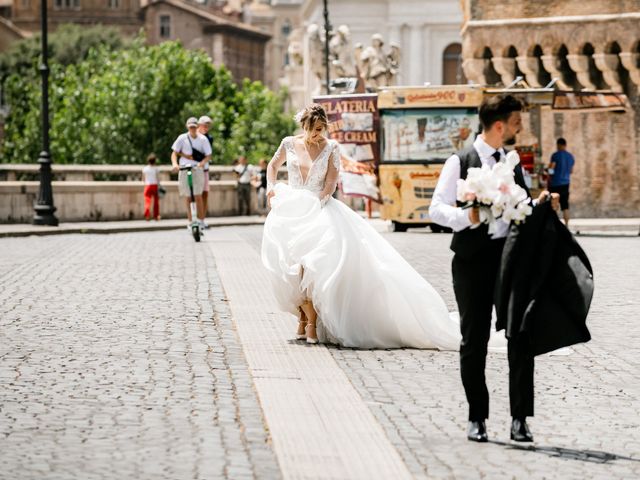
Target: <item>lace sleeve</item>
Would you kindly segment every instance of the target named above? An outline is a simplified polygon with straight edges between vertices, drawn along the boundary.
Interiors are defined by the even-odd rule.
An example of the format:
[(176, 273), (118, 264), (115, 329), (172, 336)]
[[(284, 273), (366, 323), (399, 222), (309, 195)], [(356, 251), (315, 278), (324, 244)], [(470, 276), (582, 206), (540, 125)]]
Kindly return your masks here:
[(319, 197), (322, 205), (325, 205), (335, 191), (338, 183), (340, 166), (340, 149), (338, 144), (336, 142), (332, 148), (327, 168), (327, 171), (323, 190), (320, 192)]
[(277, 175), (280, 168), (286, 161), (285, 138), (281, 142), (277, 150), (268, 165), (267, 170), (267, 193), (269, 193), (274, 187), (277, 180)]

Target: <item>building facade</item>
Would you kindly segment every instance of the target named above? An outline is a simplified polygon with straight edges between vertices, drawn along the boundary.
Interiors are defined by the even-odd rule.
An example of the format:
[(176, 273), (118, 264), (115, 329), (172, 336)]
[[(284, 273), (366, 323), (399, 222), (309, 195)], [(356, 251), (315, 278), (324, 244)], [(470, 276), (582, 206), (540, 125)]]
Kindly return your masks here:
[(270, 39), (265, 48), (265, 84), (273, 89), (279, 88), (285, 70), (290, 62), (287, 52), (290, 36), (294, 29), (298, 28), (301, 22), (300, 15), (302, 0), (256, 0), (244, 6), (244, 21), (270, 35)]
[(559, 90), (613, 91), (623, 93), (629, 98), (629, 108), (626, 113), (600, 112), (596, 113), (543, 110), (541, 122), (541, 154), (545, 161), (554, 152), (556, 138), (565, 137), (576, 159), (571, 192), (577, 214), (583, 216), (637, 216), (640, 209), (640, 4), (637, 0), (565, 0), (561, 2), (550, 0), (497, 1), (491, 0), (464, 0), (465, 23), (463, 27), (463, 67), (468, 78), (477, 84), (508, 85), (516, 76), (522, 76), (531, 87), (553, 85)]
[[(143, 25), (139, 15), (141, 6), (139, 0), (48, 0), (48, 18), (50, 27), (54, 30), (58, 26), (65, 23), (72, 23), (84, 25), (90, 25), (101, 24), (114, 26), (120, 29), (125, 35), (135, 35)], [(18, 28), (33, 32), (40, 30), (40, 0), (13, 0), (12, 21)]]
[[(343, 0), (329, 3), (330, 20), (334, 28), (342, 24), (347, 25), (351, 32), (353, 43), (361, 43), (365, 46), (371, 45), (371, 36), (377, 33), (381, 34), (387, 46), (393, 41), (400, 46), (402, 58), (397, 83), (403, 85), (422, 85), (426, 82), (436, 84), (466, 83), (460, 67), (461, 37), (460, 30), (463, 20), (463, 13), (460, 2), (448, 0)], [(304, 24), (315, 23), (323, 27), (323, 0), (305, 0), (301, 8), (301, 19)]]
[[(265, 46), (271, 38), (269, 32), (243, 22), (242, 2), (233, 2), (213, 0), (194, 1), (186, 0), (48, 0), (49, 26), (53, 30), (61, 24), (70, 23), (84, 25), (106, 25), (119, 28), (124, 36), (134, 36), (143, 28), (150, 44), (155, 44), (167, 40), (180, 40), (186, 48), (204, 50), (211, 58), (215, 65), (225, 65), (231, 72), (235, 80), (239, 82), (246, 78), (265, 81)], [(5, 51), (11, 43), (40, 30), (40, 2), (35, 0), (13, 0), (9, 20), (0, 16), (0, 52)]]
[(246, 78), (264, 81), (265, 63), (265, 45), (271, 39), (269, 35), (257, 28), (216, 14), (207, 9), (179, 0), (157, 0), (145, 5), (142, 9), (145, 29), (147, 33), (147, 39), (152, 45), (168, 40), (180, 40), (185, 47), (191, 49), (202, 49), (209, 55), (215, 65), (225, 65), (231, 72), (235, 80), (239, 82)]

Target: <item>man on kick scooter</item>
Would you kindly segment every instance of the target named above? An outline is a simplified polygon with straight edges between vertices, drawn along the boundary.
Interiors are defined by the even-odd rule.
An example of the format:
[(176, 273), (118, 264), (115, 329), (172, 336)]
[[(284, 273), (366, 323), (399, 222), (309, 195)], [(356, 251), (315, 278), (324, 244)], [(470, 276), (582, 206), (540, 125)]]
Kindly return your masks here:
[[(188, 132), (180, 135), (173, 144), (171, 159), (174, 173), (179, 171), (179, 195), (185, 198), (187, 209), (187, 216), (189, 221), (188, 229), (192, 231), (192, 222), (198, 222), (201, 231), (204, 225), (204, 207), (202, 199), (202, 194), (204, 186), (204, 174), (203, 167), (211, 159), (211, 147), (206, 137), (197, 132), (197, 121), (196, 117), (190, 117), (186, 123)], [(196, 220), (192, 216), (191, 208), (192, 196), (192, 190), (196, 208)]]

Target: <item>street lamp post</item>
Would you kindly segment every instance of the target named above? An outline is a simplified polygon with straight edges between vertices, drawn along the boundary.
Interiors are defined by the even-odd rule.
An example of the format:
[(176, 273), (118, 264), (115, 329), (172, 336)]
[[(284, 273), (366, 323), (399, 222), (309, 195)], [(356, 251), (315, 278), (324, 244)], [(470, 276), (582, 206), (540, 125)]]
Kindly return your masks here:
[(323, 10), (324, 17), (325, 39), (324, 51), (325, 69), (326, 92), (328, 96), (330, 93), (330, 75), (329, 52), (329, 44), (331, 27), (329, 19), (328, 0), (324, 0), (324, 12)]
[(40, 182), (37, 202), (34, 206), (35, 213), (32, 224), (39, 225), (58, 226), (58, 219), (54, 216), (55, 209), (53, 201), (51, 159), (49, 151), (49, 114), (48, 81), (49, 77), (48, 56), (48, 49), (47, 0), (41, 0), (41, 18), (42, 62), (40, 66), (40, 70), (42, 78), (42, 100), (41, 104), (42, 124), (42, 139), (43, 149), (39, 155), (38, 162), (40, 165)]

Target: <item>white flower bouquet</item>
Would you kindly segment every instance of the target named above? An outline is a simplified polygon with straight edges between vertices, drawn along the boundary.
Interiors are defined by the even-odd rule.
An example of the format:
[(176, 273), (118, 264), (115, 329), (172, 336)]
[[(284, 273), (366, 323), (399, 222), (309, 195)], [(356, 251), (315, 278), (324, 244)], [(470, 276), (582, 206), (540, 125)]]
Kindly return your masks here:
[(478, 207), (480, 212), (480, 222), (489, 224), (489, 233), (494, 233), (496, 228), (496, 222), (500, 220), (509, 223), (513, 220), (517, 223), (525, 220), (532, 212), (532, 208), (529, 203), (526, 191), (514, 182), (514, 169), (520, 162), (517, 152), (513, 151), (508, 153), (505, 162), (498, 162), (491, 168), (485, 164), (480, 168), (469, 168), (466, 180), (459, 179), (457, 183), (457, 200), (465, 204), (462, 208)]

